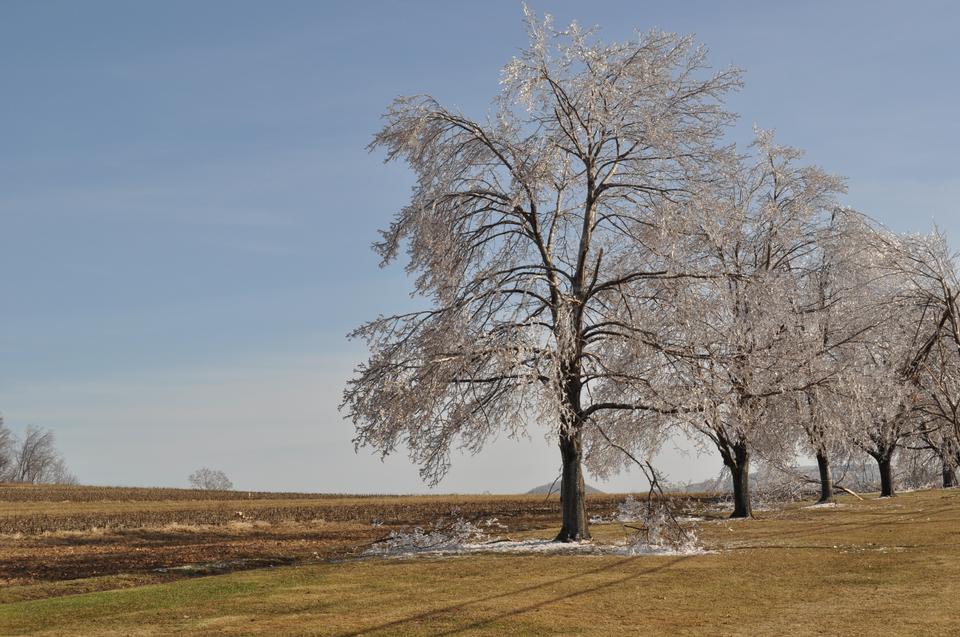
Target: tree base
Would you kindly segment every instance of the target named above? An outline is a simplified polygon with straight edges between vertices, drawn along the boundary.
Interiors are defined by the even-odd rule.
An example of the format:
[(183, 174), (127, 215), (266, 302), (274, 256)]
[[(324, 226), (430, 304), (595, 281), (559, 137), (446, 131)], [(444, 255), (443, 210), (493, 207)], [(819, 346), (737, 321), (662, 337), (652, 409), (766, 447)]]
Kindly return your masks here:
[(554, 539), (555, 542), (570, 543), (576, 543), (592, 539), (590, 533), (586, 532), (579, 534), (574, 533), (572, 534), (566, 531), (562, 530)]

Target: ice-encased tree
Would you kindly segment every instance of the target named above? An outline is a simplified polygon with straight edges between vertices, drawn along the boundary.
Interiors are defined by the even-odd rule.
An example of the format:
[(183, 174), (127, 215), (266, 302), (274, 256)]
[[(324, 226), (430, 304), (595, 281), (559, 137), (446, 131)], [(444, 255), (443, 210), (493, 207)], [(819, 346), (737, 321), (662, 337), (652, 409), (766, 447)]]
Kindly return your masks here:
[(922, 421), (917, 428), (915, 440), (910, 444), (914, 448), (927, 449), (939, 460), (943, 488), (957, 486), (956, 468), (960, 462), (960, 358), (951, 341), (941, 337), (919, 370), (918, 384), (921, 388), (921, 399), (917, 409)]
[(952, 317), (955, 313), (953, 287), (947, 267), (951, 261), (944, 241), (935, 234), (928, 236), (901, 236), (886, 229), (865, 217), (860, 217), (862, 271), (869, 274), (859, 289), (863, 311), (873, 311), (879, 320), (870, 337), (848, 350), (849, 372), (842, 377), (842, 392), (845, 397), (851, 441), (879, 464), (882, 497), (895, 495), (894, 457), (905, 441), (922, 433), (930, 418), (929, 400), (936, 389), (930, 372), (945, 342), (953, 344)]
[(909, 371), (910, 380), (920, 389), (920, 399), (916, 409), (923, 421), (917, 428), (913, 446), (927, 447), (940, 461), (944, 487), (956, 485), (955, 470), (960, 459), (960, 309), (958, 303), (960, 288), (956, 259), (942, 233), (935, 231), (929, 234), (901, 237), (895, 242), (887, 242), (894, 257), (894, 268), (905, 280), (901, 301), (922, 307), (916, 331), (925, 337)]
[(690, 257), (713, 275), (688, 288), (685, 299), (674, 303), (677, 312), (667, 322), (679, 326), (681, 343), (672, 348), (690, 406), (683, 418), (687, 430), (710, 441), (734, 479), (734, 518), (751, 516), (749, 474), (752, 455), (758, 451), (772, 461), (793, 458), (798, 434), (790, 421), (781, 417), (783, 396), (793, 399), (824, 384), (828, 379), (814, 362), (823, 353), (824, 343), (809, 338), (811, 318), (819, 305), (804, 292), (815, 285), (822, 261), (822, 241), (830, 230), (836, 194), (843, 191), (843, 181), (814, 166), (797, 165), (801, 152), (793, 148), (777, 145), (769, 132), (758, 131), (754, 154), (702, 201), (704, 212), (691, 232), (697, 243), (698, 256)]
[(902, 372), (910, 357), (911, 333), (906, 322), (893, 319), (880, 326), (880, 337), (855, 350), (857, 365), (844, 378), (843, 394), (849, 397), (848, 418), (852, 426), (853, 442), (877, 462), (881, 481), (881, 495), (886, 497), (895, 495), (893, 459), (901, 444), (912, 432), (912, 414), (917, 392), (904, 377)]
[(851, 424), (847, 418), (851, 397), (841, 392), (841, 381), (858, 363), (853, 351), (869, 342), (889, 311), (889, 306), (864, 293), (875, 279), (885, 274), (876, 267), (882, 258), (873, 242), (874, 230), (869, 219), (857, 211), (847, 208), (838, 208), (833, 211), (829, 225), (817, 234), (819, 265), (805, 280), (806, 285), (797, 292), (801, 317), (798, 348), (807, 350), (808, 377), (821, 381), (801, 392), (784, 395), (780, 401), (785, 409), (779, 416), (795, 424), (801, 430), (801, 449), (817, 461), (820, 486), (820, 503), (833, 499), (834, 483), (832, 460), (835, 455), (847, 460), (853, 454)]
[(589, 537), (583, 478), (584, 431), (614, 414), (635, 425), (634, 436), (640, 436), (645, 412), (663, 408), (649, 392), (647, 372), (656, 373), (659, 353), (649, 342), (650, 306), (659, 289), (688, 275), (675, 269), (668, 224), (691, 212), (688, 201), (730, 156), (717, 142), (732, 118), (719, 101), (741, 83), (737, 69), (712, 72), (705, 66), (705, 52), (689, 38), (653, 31), (628, 42), (603, 44), (574, 24), (562, 32), (526, 13), (531, 44), (503, 69), (501, 91), (491, 116), (481, 122), (442, 106), (429, 96), (399, 97), (386, 113), (386, 123), (370, 146), (386, 150), (388, 160), (404, 160), (417, 177), (413, 195), (374, 247), (386, 266), (406, 247), (409, 273), (415, 274), (415, 294), (428, 305), (422, 311), (379, 317), (351, 334), (366, 341), (372, 353), (345, 389), (343, 407), (355, 423), (357, 447), (370, 446), (384, 456), (405, 445), (426, 480), (435, 484), (446, 473), (453, 445), (477, 453), (494, 434), (525, 435), (532, 423), (548, 425), (557, 438), (562, 458), (562, 526), (557, 539), (568, 542)]

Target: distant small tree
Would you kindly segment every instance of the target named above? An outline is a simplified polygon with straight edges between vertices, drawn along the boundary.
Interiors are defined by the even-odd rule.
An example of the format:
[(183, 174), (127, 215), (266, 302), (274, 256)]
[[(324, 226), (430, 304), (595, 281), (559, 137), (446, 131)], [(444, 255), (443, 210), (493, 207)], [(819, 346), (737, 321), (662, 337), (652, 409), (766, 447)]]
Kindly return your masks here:
[(77, 482), (76, 477), (70, 473), (63, 458), (56, 449), (54, 435), (51, 430), (29, 425), (24, 432), (23, 437), (18, 439), (0, 420), (0, 482), (12, 482), (38, 484), (73, 484)]
[(196, 489), (209, 490), (233, 490), (233, 484), (223, 471), (208, 468), (204, 467), (193, 472), (188, 479), (191, 486)]
[(0, 483), (12, 481), (14, 476), (15, 460), (14, 450), (16, 442), (13, 432), (4, 425), (2, 416), (0, 416)]

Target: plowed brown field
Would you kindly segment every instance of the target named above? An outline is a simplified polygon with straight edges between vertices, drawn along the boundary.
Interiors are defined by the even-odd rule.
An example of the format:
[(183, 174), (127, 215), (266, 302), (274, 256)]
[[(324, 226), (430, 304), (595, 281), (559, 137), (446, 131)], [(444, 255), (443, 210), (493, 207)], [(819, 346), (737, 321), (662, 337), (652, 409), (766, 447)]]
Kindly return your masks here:
[[(298, 564), (351, 558), (392, 531), (455, 516), (478, 520), (496, 518), (512, 532), (551, 528), (559, 525), (558, 496), (351, 496), (285, 493), (216, 492), (163, 489), (0, 485), (0, 592), (0, 602), (48, 596), (74, 590), (96, 590), (271, 565)], [(624, 496), (590, 495), (588, 507), (592, 515), (608, 515)]]

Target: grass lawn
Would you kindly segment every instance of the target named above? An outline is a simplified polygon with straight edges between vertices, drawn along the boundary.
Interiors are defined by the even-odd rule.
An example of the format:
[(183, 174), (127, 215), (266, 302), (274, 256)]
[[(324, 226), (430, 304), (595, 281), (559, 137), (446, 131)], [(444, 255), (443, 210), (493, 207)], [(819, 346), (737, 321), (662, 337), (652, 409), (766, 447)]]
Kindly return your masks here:
[[(758, 512), (755, 521), (704, 521), (699, 529), (705, 546), (715, 552), (703, 555), (650, 557), (477, 555), (465, 557), (370, 560), (297, 567), (282, 567), (154, 585), (0, 605), (0, 634), (83, 635), (579, 635), (960, 635), (960, 490), (909, 493), (892, 499), (860, 501), (844, 498), (837, 508), (790, 507), (782, 511)], [(623, 536), (619, 527), (594, 527), (599, 539)]]

